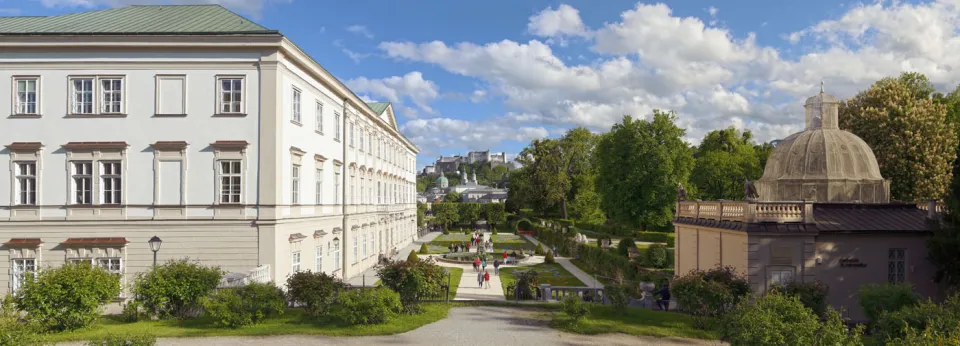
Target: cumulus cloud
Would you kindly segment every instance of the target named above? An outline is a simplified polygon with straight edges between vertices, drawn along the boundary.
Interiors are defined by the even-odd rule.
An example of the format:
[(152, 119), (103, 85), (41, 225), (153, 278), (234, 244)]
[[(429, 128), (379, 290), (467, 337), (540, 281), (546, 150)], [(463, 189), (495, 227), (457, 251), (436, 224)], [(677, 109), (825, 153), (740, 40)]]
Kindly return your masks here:
[(546, 37), (571, 36), (579, 36), (584, 37), (589, 36), (590, 33), (580, 17), (578, 10), (567, 4), (561, 4), (555, 9), (548, 7), (530, 17), (527, 27), (528, 32), (537, 36)]
[(294, 0), (39, 0), (42, 5), (49, 8), (72, 8), (76, 7), (91, 8), (103, 6), (110, 7), (120, 7), (132, 5), (187, 5), (210, 4), (218, 4), (228, 8), (249, 14), (258, 19), (263, 9), (263, 8), (270, 4), (279, 4), (292, 2)]
[(486, 150), (492, 148), (496, 151), (491, 145), (506, 141), (511, 141), (525, 143), (535, 139), (544, 138), (549, 135), (549, 131), (541, 126), (529, 126), (513, 127), (510, 123), (501, 121), (489, 121), (479, 122), (448, 118), (431, 118), (410, 120), (401, 126), (401, 132), (424, 151), (420, 154), (425, 157), (430, 157), (442, 154), (450, 155), (450, 152), (441, 152), (442, 149), (453, 148), (471, 150)]
[(346, 83), (354, 92), (372, 94), (385, 100), (394, 103), (396, 108), (403, 114), (409, 117), (416, 117), (418, 112), (414, 109), (404, 105), (405, 100), (409, 100), (421, 110), (431, 114), (435, 112), (429, 104), (439, 96), (438, 88), (434, 82), (424, 79), (422, 73), (418, 71), (414, 71), (402, 76), (395, 76), (379, 79), (370, 79), (362, 77), (346, 81)]

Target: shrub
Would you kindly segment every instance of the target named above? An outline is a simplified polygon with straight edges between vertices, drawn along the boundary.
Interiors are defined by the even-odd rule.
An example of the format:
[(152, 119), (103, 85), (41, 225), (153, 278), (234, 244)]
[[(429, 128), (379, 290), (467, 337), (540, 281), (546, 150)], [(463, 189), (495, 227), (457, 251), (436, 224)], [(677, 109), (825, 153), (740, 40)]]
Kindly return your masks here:
[(532, 224), (529, 220), (523, 219), (517, 223), (517, 230), (520, 231), (528, 231), (533, 230)]
[(288, 297), (292, 300), (302, 305), (305, 313), (310, 316), (321, 316), (327, 314), (329, 308), (334, 301), (338, 292), (342, 290), (346, 285), (337, 277), (320, 272), (302, 271), (289, 276), (286, 283)]
[(784, 295), (779, 292), (772, 292), (754, 300), (743, 300), (732, 310), (723, 316), (718, 326), (722, 338), (729, 342), (731, 346), (748, 345), (862, 345), (860, 336), (862, 329), (861, 327), (848, 334), (846, 326), (836, 311), (831, 310), (830, 318), (823, 322), (800, 302), (798, 298)]
[(552, 251), (547, 251), (546, 255), (544, 259), (544, 263), (552, 264), (556, 262)]
[(117, 276), (89, 263), (67, 263), (59, 267), (41, 270), (36, 275), (29, 273), (20, 289), (19, 294), (14, 300), (17, 309), (26, 312), (29, 319), (45, 329), (60, 330), (68, 330), (86, 327), (95, 323), (100, 317), (103, 305), (117, 297), (120, 292), (120, 282)]
[(375, 288), (371, 289), (357, 289), (342, 291), (338, 297), (338, 305), (334, 313), (337, 317), (347, 323), (354, 325), (364, 325), (384, 323), (395, 317), (402, 311), (403, 307), (399, 295), (395, 292), (389, 289), (383, 288)]
[(442, 232), (443, 235), (448, 235), (450, 234), (448, 230), (444, 229)]
[(546, 252), (543, 247), (542, 244), (537, 244), (536, 249), (535, 247), (534, 254), (537, 255), (542, 256), (546, 255)]
[(590, 311), (588, 306), (579, 295), (568, 295), (562, 299), (562, 309), (568, 316), (574, 320), (579, 320), (588, 315)]
[(636, 248), (635, 241), (631, 238), (622, 238), (617, 245), (618, 252), (622, 256), (629, 256), (629, 248)]
[(132, 334), (129, 333), (125, 334), (112, 334), (99, 337), (92, 340), (86, 343), (87, 346), (152, 346), (157, 344), (157, 339), (155, 336), (148, 334)]
[(235, 288), (218, 290), (211, 297), (204, 299), (203, 305), (209, 315), (213, 317), (217, 326), (233, 328), (256, 324), (273, 315), (282, 314), (285, 304), (285, 300), (282, 291), (272, 283), (252, 283), (247, 285)]
[(416, 252), (415, 251), (411, 251), (408, 256), (406, 260), (406, 261), (411, 262), (418, 262), (419, 260), (419, 258)]
[(538, 276), (538, 271), (530, 269), (532, 270), (515, 271), (514, 274), (516, 281), (507, 285), (507, 292), (512, 297), (520, 299), (535, 299), (535, 293), (539, 285)]
[(672, 238), (671, 233), (657, 232), (636, 232), (633, 236), (635, 241), (647, 242), (652, 243), (669, 243)]
[(663, 268), (667, 267), (668, 262), (668, 258), (667, 250), (665, 246), (660, 244), (653, 244), (648, 247), (643, 254), (643, 263), (645, 266), (657, 268)]
[(955, 346), (960, 345), (960, 327), (955, 326), (952, 331), (945, 333), (936, 331), (933, 327), (928, 327), (922, 331), (908, 326), (904, 328), (904, 336), (890, 341), (886, 345), (909, 346)]
[(924, 301), (914, 305), (908, 305), (899, 310), (882, 312), (871, 328), (877, 341), (890, 343), (894, 340), (908, 338), (908, 327), (916, 333), (920, 331), (929, 332), (939, 335), (956, 334), (957, 323), (960, 319), (960, 298), (955, 295), (946, 300), (943, 304), (937, 304), (929, 300)]
[(818, 280), (811, 283), (806, 283), (792, 282), (784, 286), (774, 286), (770, 288), (770, 292), (778, 292), (788, 296), (797, 297), (804, 306), (810, 309), (818, 316), (824, 316), (827, 310), (828, 305), (827, 301), (827, 297), (829, 290), (828, 286)]
[(420, 254), (426, 254), (429, 252), (428, 247), (426, 243), (423, 243), (420, 248), (419, 251)]
[(381, 285), (398, 293), (405, 311), (409, 313), (419, 312), (418, 302), (423, 298), (439, 296), (443, 293), (447, 280), (447, 273), (443, 268), (435, 264), (433, 260), (415, 261), (409, 261), (402, 262), (388, 262), (377, 267), (377, 275), (380, 279)]
[(625, 311), (629, 304), (630, 297), (629, 296), (626, 288), (622, 286), (618, 285), (612, 285), (604, 287), (603, 292), (615, 311), (619, 311), (620, 312)]
[(868, 284), (860, 287), (858, 292), (859, 296), (859, 303), (863, 310), (871, 325), (877, 320), (882, 312), (887, 311), (897, 311), (904, 307), (913, 305), (917, 303), (918, 297), (909, 284)]
[(34, 324), (21, 321), (19, 312), (15, 309), (12, 296), (8, 294), (0, 300), (0, 345), (40, 345), (40, 335), (43, 331)]
[(139, 321), (141, 316), (141, 307), (139, 303), (135, 300), (130, 300), (125, 303), (121, 312), (120, 318), (124, 322), (131, 323)]
[(692, 315), (697, 326), (701, 328), (706, 327), (706, 322), (712, 318), (723, 315), (732, 308), (749, 294), (749, 285), (746, 279), (739, 275), (730, 267), (712, 269), (708, 271), (693, 270), (688, 274), (674, 280), (671, 290), (680, 308)]
[(146, 312), (160, 318), (189, 318), (198, 316), (200, 312), (201, 299), (209, 295), (217, 286), (222, 278), (223, 273), (218, 267), (207, 267), (185, 259), (169, 261), (137, 276), (133, 286), (133, 292), (139, 305), (143, 307)]

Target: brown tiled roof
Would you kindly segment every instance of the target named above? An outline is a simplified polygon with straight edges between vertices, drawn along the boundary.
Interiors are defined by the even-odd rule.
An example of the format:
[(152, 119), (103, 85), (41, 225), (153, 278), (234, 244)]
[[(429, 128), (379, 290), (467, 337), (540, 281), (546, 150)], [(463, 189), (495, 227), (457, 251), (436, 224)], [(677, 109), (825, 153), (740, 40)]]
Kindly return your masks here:
[(43, 243), (40, 238), (13, 238), (8, 241), (2, 244), (9, 247), (34, 247)]
[(242, 149), (246, 148), (249, 144), (246, 140), (219, 140), (211, 143), (211, 147), (218, 149)]
[(27, 151), (35, 151), (41, 149), (43, 146), (41, 142), (14, 142), (6, 146), (9, 150), (18, 151), (16, 150)]
[(817, 227), (820, 232), (921, 232), (934, 230), (928, 217), (928, 212), (917, 208), (916, 204), (893, 204), (815, 204), (813, 209)]
[(158, 141), (152, 145), (156, 150), (182, 150), (187, 147), (188, 143), (185, 141)]
[(121, 237), (114, 237), (110, 238), (69, 238), (62, 243), (63, 245), (70, 246), (95, 245), (123, 245), (129, 243), (125, 238)]
[(120, 141), (113, 142), (70, 142), (62, 146), (69, 150), (85, 150), (108, 149), (124, 149), (128, 147), (128, 143)]

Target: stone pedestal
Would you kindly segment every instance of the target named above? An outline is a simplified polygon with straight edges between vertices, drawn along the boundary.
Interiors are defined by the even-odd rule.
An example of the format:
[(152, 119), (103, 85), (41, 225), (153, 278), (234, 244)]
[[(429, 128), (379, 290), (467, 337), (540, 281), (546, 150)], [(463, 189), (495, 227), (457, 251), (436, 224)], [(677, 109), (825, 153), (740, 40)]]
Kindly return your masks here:
[(551, 296), (551, 285), (549, 284), (541, 284), (542, 298), (543, 301), (549, 301)]

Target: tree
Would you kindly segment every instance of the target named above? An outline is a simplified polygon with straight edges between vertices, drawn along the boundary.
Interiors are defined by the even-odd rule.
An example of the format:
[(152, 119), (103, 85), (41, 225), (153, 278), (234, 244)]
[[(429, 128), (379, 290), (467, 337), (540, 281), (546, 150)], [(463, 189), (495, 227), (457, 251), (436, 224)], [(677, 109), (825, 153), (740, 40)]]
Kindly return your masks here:
[(655, 110), (652, 121), (634, 120), (626, 115), (622, 122), (614, 125), (610, 132), (602, 136), (596, 147), (597, 189), (600, 195), (601, 207), (607, 216), (623, 225), (650, 228), (666, 228), (672, 220), (678, 184), (687, 181), (693, 166), (692, 151), (682, 139), (686, 131), (675, 125), (676, 113)]
[(564, 163), (569, 181), (569, 188), (563, 201), (562, 216), (565, 220), (571, 217), (568, 213), (568, 202), (570, 202), (570, 213), (572, 217), (580, 221), (599, 223), (605, 221), (605, 217), (600, 209), (600, 200), (595, 190), (596, 169), (593, 163), (595, 148), (599, 137), (583, 127), (578, 127), (568, 131), (560, 140)]
[(506, 209), (516, 214), (521, 208), (530, 207), (532, 206), (532, 190), (530, 167), (523, 167), (512, 172), (508, 177), (510, 188), (508, 192)]
[(446, 202), (432, 204), (435, 222), (440, 225), (446, 230), (451, 225), (459, 221), (460, 215), (456, 203)]
[(527, 195), (535, 210), (544, 215), (552, 208), (565, 203), (566, 196), (570, 184), (565, 163), (562, 156), (561, 141), (553, 139), (539, 139), (533, 141), (530, 145), (522, 150), (517, 160), (523, 164), (529, 175)]
[(460, 223), (468, 223), (474, 227), (477, 221), (479, 221), (481, 212), (481, 208), (480, 204), (476, 203), (459, 203), (458, 206), (458, 211), (460, 215)]
[(754, 150), (756, 153), (758, 158), (759, 166), (761, 170), (761, 174), (765, 169), (767, 161), (774, 148), (775, 148), (773, 144), (768, 142), (766, 143), (758, 144), (754, 146)]
[(484, 205), (485, 212), (487, 221), (493, 228), (506, 222), (506, 217), (505, 208), (504, 204), (498, 203), (489, 203)]
[(461, 194), (455, 191), (451, 190), (444, 197), (444, 202), (456, 203), (461, 201)]
[(757, 180), (762, 174), (762, 169), (759, 163), (759, 158), (751, 141), (752, 134), (748, 131), (742, 133), (735, 128), (731, 127), (726, 129), (712, 131), (706, 135), (697, 150), (695, 165), (689, 181), (695, 186), (699, 198), (710, 200), (724, 199), (733, 200), (740, 200), (744, 198), (744, 180)]
[(945, 196), (952, 177), (951, 172), (952, 165), (957, 156), (957, 135), (955, 127), (948, 122), (945, 105), (932, 98), (933, 86), (922, 74), (902, 73), (898, 78), (885, 78), (876, 82), (867, 90), (861, 92), (851, 99), (840, 102), (840, 127), (848, 130), (862, 138), (874, 150), (882, 176), (891, 180), (891, 194), (894, 199), (908, 201), (939, 199)]
[(425, 223), (425, 215), (427, 207), (427, 205), (423, 203), (418, 201), (417, 204), (417, 227), (420, 228), (424, 227)]

